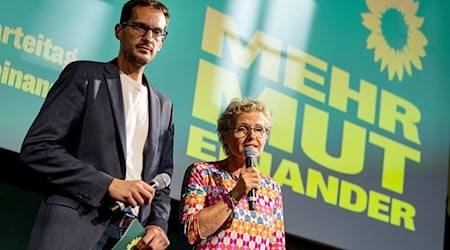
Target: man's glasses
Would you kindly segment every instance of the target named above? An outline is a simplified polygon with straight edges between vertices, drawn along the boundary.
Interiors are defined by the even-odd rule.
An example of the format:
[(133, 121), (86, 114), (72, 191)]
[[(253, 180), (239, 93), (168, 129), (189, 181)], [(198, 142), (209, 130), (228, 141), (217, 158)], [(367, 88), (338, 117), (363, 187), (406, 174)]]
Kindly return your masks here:
[(254, 132), (256, 137), (259, 138), (263, 138), (271, 131), (265, 127), (259, 126), (252, 128), (248, 126), (244, 125), (240, 125), (233, 129), (234, 134), (239, 138), (245, 137), (249, 135), (252, 130)]
[(144, 36), (148, 33), (147, 32), (151, 31), (152, 37), (156, 39), (157, 40), (161, 40), (165, 38), (168, 34), (168, 32), (159, 28), (153, 28), (143, 23), (130, 21), (131, 22), (122, 22), (121, 25), (126, 26), (130, 26), (132, 29), (133, 34), (137, 36)]

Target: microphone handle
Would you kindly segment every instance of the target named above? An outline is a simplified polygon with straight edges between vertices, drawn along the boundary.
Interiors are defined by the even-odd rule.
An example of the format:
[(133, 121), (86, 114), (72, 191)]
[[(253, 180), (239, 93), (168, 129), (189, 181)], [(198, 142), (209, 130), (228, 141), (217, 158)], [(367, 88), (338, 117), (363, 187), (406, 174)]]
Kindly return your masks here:
[(249, 191), (248, 196), (248, 200), (249, 210), (255, 210), (256, 206), (256, 190), (257, 189), (253, 188)]
[(114, 204), (109, 207), (109, 211), (111, 214), (115, 214), (120, 212), (124, 210), (125, 208), (125, 204), (121, 202), (117, 201), (115, 202), (114, 203)]
[(246, 157), (246, 168), (252, 167), (256, 166), (255, 162), (255, 158), (253, 157)]
[[(111, 214), (115, 214), (120, 212), (124, 210), (126, 206), (125, 205), (123, 202), (115, 201), (114, 204), (109, 207), (109, 211)], [(153, 188), (157, 189), (156, 188), (158, 187), (158, 183), (153, 180), (149, 183)]]
[[(255, 210), (256, 204), (256, 189), (254, 188), (252, 188), (248, 193), (247, 195), (248, 199), (249, 210)], [(246, 168), (257, 166), (255, 164), (255, 157), (247, 157), (246, 160)]]

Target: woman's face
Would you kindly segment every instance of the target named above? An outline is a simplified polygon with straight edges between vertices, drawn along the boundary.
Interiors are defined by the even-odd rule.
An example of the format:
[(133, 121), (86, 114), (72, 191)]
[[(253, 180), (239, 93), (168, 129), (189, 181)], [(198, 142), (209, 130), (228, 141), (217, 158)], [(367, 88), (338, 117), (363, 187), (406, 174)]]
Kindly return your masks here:
[(250, 112), (248, 113), (244, 113), (236, 117), (230, 129), (224, 132), (222, 139), (223, 143), (228, 146), (229, 152), (229, 157), (236, 158), (240, 158), (244, 159), (244, 147), (254, 147), (258, 153), (258, 157), (263, 152), (266, 141), (268, 136), (266, 124), (266, 120), (264, 114), (260, 112)]

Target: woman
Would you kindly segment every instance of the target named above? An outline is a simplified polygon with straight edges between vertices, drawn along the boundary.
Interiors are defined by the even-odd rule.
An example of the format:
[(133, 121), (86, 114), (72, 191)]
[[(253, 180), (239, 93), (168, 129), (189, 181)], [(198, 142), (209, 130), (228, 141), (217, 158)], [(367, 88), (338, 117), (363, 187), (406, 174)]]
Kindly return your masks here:
[[(282, 195), (280, 186), (272, 178), (261, 173), (254, 167), (246, 167), (246, 156), (244, 151), (255, 151), (256, 157), (262, 154), (272, 126), (272, 121), (268, 108), (261, 102), (254, 99), (233, 99), (219, 118), (217, 131), (227, 157), (223, 160), (212, 162), (196, 162), (190, 165), (185, 173), (181, 196), (180, 217), (183, 234), (194, 249), (285, 249), (285, 239)], [(256, 189), (256, 205), (254, 210), (250, 210), (247, 195), (251, 189)]]

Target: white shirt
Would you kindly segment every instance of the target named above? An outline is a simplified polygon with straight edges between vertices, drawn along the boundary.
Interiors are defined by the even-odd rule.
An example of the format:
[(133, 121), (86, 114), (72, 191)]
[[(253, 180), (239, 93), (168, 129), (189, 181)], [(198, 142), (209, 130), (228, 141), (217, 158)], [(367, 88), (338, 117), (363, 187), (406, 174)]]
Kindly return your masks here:
[[(149, 123), (148, 106), (148, 95), (147, 86), (132, 79), (123, 73), (121, 71), (120, 76), (122, 85), (124, 105), (126, 126), (126, 147), (127, 152), (126, 159), (126, 180), (140, 180), (141, 178), (143, 167), (143, 155), (144, 149), (147, 139)], [(133, 211), (133, 214), (137, 215), (140, 207), (136, 207)]]

